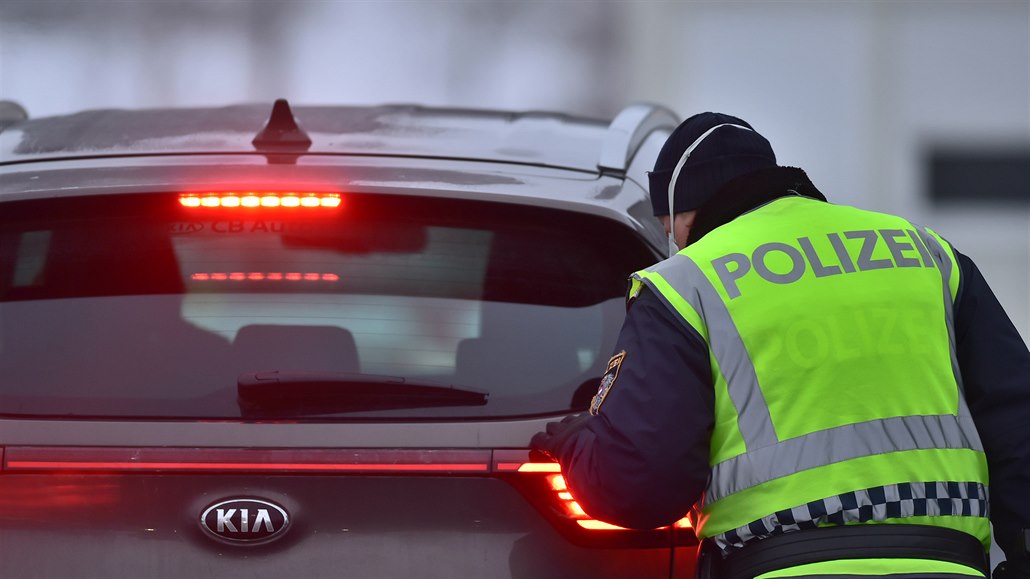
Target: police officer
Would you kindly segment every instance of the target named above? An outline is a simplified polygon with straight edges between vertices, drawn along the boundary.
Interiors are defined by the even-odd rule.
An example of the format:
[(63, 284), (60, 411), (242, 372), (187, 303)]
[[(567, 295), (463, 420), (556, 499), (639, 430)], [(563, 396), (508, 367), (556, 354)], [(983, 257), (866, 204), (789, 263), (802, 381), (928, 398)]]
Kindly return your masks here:
[(670, 236), (670, 258), (632, 276), (627, 317), (589, 413), (552, 423), (531, 444), (559, 461), (573, 495), (589, 515), (628, 528), (652, 528), (669, 524), (688, 513), (701, 540), (699, 573), (730, 578), (892, 574), (907, 577), (981, 577), (989, 574), (990, 520), (1008, 561), (995, 575), (1030, 576), (1030, 353), (973, 262), (933, 231), (898, 217), (828, 203), (801, 169), (778, 166), (770, 143), (741, 118), (704, 112), (687, 119), (669, 136), (650, 175), (651, 204)]

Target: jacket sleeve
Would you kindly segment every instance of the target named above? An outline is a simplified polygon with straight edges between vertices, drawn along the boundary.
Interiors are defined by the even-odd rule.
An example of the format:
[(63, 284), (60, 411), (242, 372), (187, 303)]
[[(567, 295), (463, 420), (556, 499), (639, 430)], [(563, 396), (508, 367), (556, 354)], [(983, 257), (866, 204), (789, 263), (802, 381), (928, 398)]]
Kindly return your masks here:
[(595, 416), (557, 449), (557, 456), (573, 495), (588, 514), (598, 519), (628, 528), (653, 528), (669, 524), (681, 518), (702, 495), (709, 476), (709, 448), (714, 419), (714, 396), (707, 345), (699, 335), (676, 317), (653, 292), (645, 289), (631, 303), (615, 349), (616, 354), (624, 352), (616, 377)]
[(966, 256), (955, 251), (961, 270), (960, 287), (955, 310), (956, 349), (967, 401), (987, 456), (990, 479), (990, 512), (997, 542), (1010, 560), (1014, 559), (1014, 540), (1019, 529), (1030, 528), (1030, 352), (975, 264)]

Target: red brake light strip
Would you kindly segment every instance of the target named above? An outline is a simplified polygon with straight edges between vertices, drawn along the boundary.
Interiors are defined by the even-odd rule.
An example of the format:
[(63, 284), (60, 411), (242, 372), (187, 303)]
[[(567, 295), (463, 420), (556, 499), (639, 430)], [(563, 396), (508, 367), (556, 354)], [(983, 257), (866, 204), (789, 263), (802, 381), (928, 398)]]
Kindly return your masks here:
[(192, 208), (216, 208), (220, 207), (233, 208), (283, 207), (292, 208), (333, 208), (341, 206), (342, 202), (341, 194), (335, 193), (293, 192), (278, 193), (266, 192), (248, 192), (242, 193), (232, 192), (216, 193), (188, 193), (179, 195), (179, 202), (183, 207)]
[(5, 453), (3, 466), (5, 471), (129, 471), (286, 472), (294, 471), (315, 472), (389, 473), (444, 473), (448, 472), (485, 473), (490, 472), (490, 451), (434, 450), (417, 451), (371, 450), (296, 450), (276, 449), (254, 450), (246, 449), (144, 448), (8, 447)]
[(359, 472), (433, 472), (450, 471), (473, 472), (487, 472), (487, 464), (466, 464), (450, 463), (428, 464), (396, 464), (356, 463), (350, 464), (334, 463), (271, 463), (167, 462), (113, 462), (91, 461), (86, 462), (66, 461), (34, 461), (8, 460), (5, 470), (35, 470), (144, 471), (170, 470), (177, 471), (303, 471), (330, 472), (340, 471)]
[(334, 273), (296, 272), (198, 272), (190, 275), (190, 279), (194, 281), (316, 281), (335, 282), (340, 280), (339, 275)]

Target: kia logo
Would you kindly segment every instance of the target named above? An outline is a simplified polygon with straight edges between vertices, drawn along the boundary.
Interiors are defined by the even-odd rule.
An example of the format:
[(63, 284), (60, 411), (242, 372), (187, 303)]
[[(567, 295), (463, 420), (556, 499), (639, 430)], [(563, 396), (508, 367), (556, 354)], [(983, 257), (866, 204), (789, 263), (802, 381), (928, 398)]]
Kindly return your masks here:
[(290, 525), (289, 516), (283, 507), (267, 501), (256, 499), (228, 499), (209, 506), (201, 515), (200, 522), (202, 529), (215, 539), (230, 544), (258, 544), (272, 541), (282, 536)]

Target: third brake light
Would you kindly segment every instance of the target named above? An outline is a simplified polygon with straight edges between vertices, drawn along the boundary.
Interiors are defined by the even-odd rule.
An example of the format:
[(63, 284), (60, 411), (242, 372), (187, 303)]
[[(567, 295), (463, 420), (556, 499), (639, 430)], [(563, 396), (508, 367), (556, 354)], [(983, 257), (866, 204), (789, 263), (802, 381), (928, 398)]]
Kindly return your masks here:
[(192, 208), (216, 208), (221, 207), (234, 208), (238, 207), (247, 208), (270, 207), (305, 208), (336, 208), (341, 206), (342, 202), (340, 193), (293, 192), (202, 192), (198, 193), (184, 193), (179, 196), (179, 202), (183, 207)]

